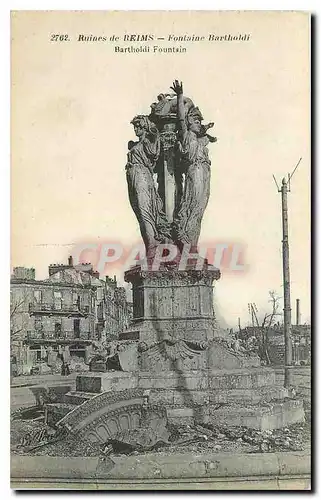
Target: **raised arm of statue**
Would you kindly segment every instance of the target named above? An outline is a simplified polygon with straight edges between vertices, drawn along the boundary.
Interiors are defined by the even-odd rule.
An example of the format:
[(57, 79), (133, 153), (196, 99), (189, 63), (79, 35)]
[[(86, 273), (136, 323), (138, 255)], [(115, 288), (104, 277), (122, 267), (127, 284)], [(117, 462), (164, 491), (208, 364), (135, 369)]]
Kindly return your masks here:
[(187, 129), (185, 117), (185, 108), (183, 94), (183, 86), (182, 81), (180, 84), (178, 80), (175, 80), (171, 89), (176, 93), (177, 97), (177, 115), (179, 131), (179, 135), (180, 135), (182, 140), (184, 138), (187, 132)]

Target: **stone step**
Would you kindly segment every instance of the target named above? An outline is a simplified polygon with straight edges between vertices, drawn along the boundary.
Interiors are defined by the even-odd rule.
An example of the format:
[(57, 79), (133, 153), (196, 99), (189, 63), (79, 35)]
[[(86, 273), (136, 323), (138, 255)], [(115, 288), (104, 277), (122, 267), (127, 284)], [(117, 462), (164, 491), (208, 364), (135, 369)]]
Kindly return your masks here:
[(249, 389), (269, 386), (270, 387), (275, 387), (275, 371), (269, 368), (257, 367), (255, 368), (241, 368), (230, 370), (201, 370), (152, 372), (148, 371), (133, 372), (113, 371), (102, 373), (90, 373), (83, 375), (79, 375), (76, 380), (76, 390), (82, 392), (93, 392), (98, 393), (106, 391), (119, 391), (138, 388), (147, 389), (167, 389), (196, 390), (200, 391), (204, 390)]
[(227, 389), (211, 389), (199, 390), (177, 389), (155, 389), (145, 390), (148, 395), (148, 402), (151, 404), (175, 405), (180, 404), (188, 406), (191, 405), (206, 405), (214, 403), (234, 403), (234, 402), (255, 404), (264, 401), (268, 402), (274, 400), (282, 400), (289, 395), (288, 390), (282, 387), (276, 387), (265, 386), (267, 387), (251, 388)]
[(244, 405), (228, 404), (221, 407), (214, 405), (199, 407), (193, 407), (167, 408), (167, 415), (169, 422), (181, 425), (192, 425), (195, 423), (204, 423), (221, 426), (236, 427), (240, 426), (262, 430), (270, 430), (285, 427), (298, 422), (304, 422), (305, 416), (302, 401), (289, 399), (282, 402), (275, 402), (268, 404)]
[(82, 404), (96, 395), (95, 393), (91, 393), (78, 391), (71, 391), (64, 395), (64, 402), (67, 403), (71, 404), (76, 406)]
[(272, 400), (282, 400), (289, 396), (289, 392), (287, 388), (274, 386), (274, 387), (268, 386), (264, 387), (249, 389), (231, 389), (224, 391), (216, 391), (210, 394), (209, 402), (222, 403), (228, 403), (232, 401), (235, 402), (249, 402), (254, 404), (259, 402), (264, 401), (268, 402)]

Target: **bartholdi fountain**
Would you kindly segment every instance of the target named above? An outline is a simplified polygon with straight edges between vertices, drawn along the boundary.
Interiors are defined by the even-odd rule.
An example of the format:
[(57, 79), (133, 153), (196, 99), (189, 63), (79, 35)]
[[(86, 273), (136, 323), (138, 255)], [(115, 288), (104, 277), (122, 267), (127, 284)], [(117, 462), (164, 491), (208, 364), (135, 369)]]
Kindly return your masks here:
[(182, 84), (175, 80), (172, 94), (160, 94), (157, 102), (152, 104), (150, 116), (138, 115), (132, 121), (138, 142), (130, 141), (126, 171), (130, 204), (137, 218), (146, 250), (146, 258), (125, 272), (125, 280), (133, 285), (133, 324), (130, 330), (123, 332), (113, 347), (114, 370), (98, 371), (77, 376), (76, 390), (66, 394), (62, 405), (48, 405), (48, 417), (52, 425), (94, 442), (104, 443), (109, 439), (134, 433), (139, 434), (141, 442), (149, 444), (168, 437), (166, 423), (195, 424), (241, 425), (261, 429), (273, 429), (304, 420), (303, 403), (290, 397), (287, 389), (275, 386), (275, 371), (260, 365), (259, 357), (232, 352), (219, 340), (213, 307), (213, 281), (220, 279), (220, 272), (197, 253), (197, 247), (202, 219), (210, 194), (210, 164), (207, 145), (217, 140), (206, 132), (214, 124), (202, 125), (203, 116), (190, 98), (184, 96)]

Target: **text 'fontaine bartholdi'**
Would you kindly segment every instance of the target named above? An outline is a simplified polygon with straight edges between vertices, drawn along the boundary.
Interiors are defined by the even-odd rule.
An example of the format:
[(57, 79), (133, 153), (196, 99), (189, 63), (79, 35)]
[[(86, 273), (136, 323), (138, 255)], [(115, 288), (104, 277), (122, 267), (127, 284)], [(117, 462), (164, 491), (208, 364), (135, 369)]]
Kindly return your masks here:
[[(186, 47), (178, 44), (183, 43), (218, 42), (249, 42), (252, 36), (248, 33), (233, 33), (217, 34), (213, 33), (206, 35), (185, 34), (179, 35), (170, 34), (166, 36), (158, 36), (151, 34), (129, 34), (127, 33), (121, 36), (113, 35), (106, 35), (78, 34), (78, 42), (110, 42), (114, 43), (114, 51), (117, 53), (137, 53), (141, 52), (164, 53), (183, 53), (187, 51)], [(117, 45), (118, 42), (131, 42), (132, 44), (127, 46)], [(172, 42), (171, 46), (164, 45), (164, 42)], [(152, 45), (151, 42), (157, 42), (157, 44)], [(136, 42), (140, 45), (131, 45)]]

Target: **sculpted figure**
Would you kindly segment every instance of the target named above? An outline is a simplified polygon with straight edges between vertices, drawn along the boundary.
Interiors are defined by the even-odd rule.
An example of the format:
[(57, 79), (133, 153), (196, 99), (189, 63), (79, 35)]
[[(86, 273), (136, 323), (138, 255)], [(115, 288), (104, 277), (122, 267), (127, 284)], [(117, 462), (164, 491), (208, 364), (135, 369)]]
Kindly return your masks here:
[(153, 177), (154, 169), (160, 153), (160, 144), (159, 133), (155, 125), (144, 115), (137, 115), (132, 121), (138, 142), (130, 141), (128, 145), (129, 150), (126, 168), (129, 198), (131, 206), (138, 220), (142, 237), (145, 245), (147, 257), (152, 256), (158, 244), (163, 243), (170, 237), (170, 226), (162, 209), (162, 202), (156, 190)]
[[(157, 96), (158, 102), (154, 102), (151, 106), (151, 117), (155, 119), (177, 113), (177, 95), (172, 93), (167, 93), (165, 94), (160, 94)], [(193, 101), (189, 98), (184, 96), (183, 101), (185, 109), (187, 113), (190, 108), (194, 107)]]
[(210, 192), (210, 167), (211, 163), (209, 159), (207, 146), (209, 142), (215, 142), (216, 138), (210, 136), (206, 133), (208, 128), (211, 128), (215, 124), (202, 125), (203, 118), (199, 109), (194, 106), (190, 107), (187, 112), (184, 101), (182, 84), (175, 80), (172, 88), (175, 92), (177, 96), (177, 115), (179, 162), (178, 167), (184, 176), (184, 189), (174, 216), (173, 225), (173, 238), (178, 247), (182, 249), (185, 243), (191, 245), (191, 250), (196, 251), (201, 228), (201, 223), (205, 209), (208, 203)]

